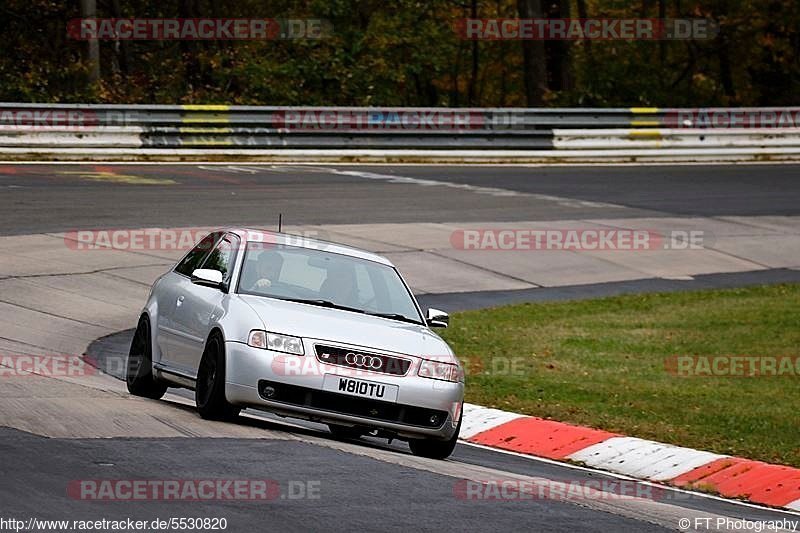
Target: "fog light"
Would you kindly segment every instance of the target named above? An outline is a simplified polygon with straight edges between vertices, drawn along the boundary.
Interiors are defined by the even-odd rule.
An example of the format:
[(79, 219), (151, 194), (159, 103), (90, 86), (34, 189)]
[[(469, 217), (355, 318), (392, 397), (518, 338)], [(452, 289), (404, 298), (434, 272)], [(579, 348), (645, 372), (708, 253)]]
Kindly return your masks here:
[(439, 419), (437, 415), (432, 415), (429, 420), (431, 424), (431, 425), (435, 426), (439, 425)]
[(262, 395), (267, 398), (271, 398), (275, 396), (276, 392), (275, 388), (271, 386), (265, 386), (262, 391)]

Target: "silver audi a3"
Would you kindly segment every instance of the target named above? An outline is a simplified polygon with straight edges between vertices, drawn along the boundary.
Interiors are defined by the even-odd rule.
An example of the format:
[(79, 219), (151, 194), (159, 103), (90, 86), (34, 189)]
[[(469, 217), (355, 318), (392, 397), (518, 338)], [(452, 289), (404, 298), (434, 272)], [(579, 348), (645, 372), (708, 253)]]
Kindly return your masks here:
[(464, 393), (464, 373), (452, 350), (431, 328), (448, 326), (448, 314), (430, 308), (425, 315), (394, 265), (383, 257), (354, 248), (288, 234), (230, 228), (209, 233), (170, 270), (155, 281), (138, 323), (127, 361), (127, 387), (132, 394), (159, 399), (169, 386), (193, 389), (199, 414), (205, 419), (235, 418), (242, 408), (257, 408), (288, 416), (326, 423), (337, 438), (356, 438), (364, 434), (407, 440), (414, 454), (443, 459), (452, 453), (459, 433)]

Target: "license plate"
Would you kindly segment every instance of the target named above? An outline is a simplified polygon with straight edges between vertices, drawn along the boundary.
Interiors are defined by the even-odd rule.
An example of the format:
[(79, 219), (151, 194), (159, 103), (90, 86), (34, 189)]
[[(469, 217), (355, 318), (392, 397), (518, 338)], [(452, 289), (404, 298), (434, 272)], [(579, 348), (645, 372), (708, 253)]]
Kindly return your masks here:
[(327, 374), (323, 381), (323, 389), (326, 391), (389, 402), (396, 402), (399, 388), (397, 385), (386, 384), (364, 380)]

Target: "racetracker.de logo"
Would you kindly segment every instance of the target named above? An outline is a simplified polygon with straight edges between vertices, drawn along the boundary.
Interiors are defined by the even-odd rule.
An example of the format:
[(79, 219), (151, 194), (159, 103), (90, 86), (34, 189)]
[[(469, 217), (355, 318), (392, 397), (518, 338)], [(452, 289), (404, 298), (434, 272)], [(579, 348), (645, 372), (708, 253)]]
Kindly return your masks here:
[(289, 480), (283, 488), (279, 481), (271, 479), (88, 479), (86, 480), (73, 480), (68, 483), (67, 490), (68, 497), (75, 500), (96, 501), (151, 501), (155, 500), (168, 501), (259, 501), (313, 499), (321, 499), (321, 482), (314, 480)]
[[(446, 364), (455, 365), (457, 360), (451, 355), (421, 355), (413, 361), (409, 359), (400, 357), (380, 355), (366, 355), (354, 350), (338, 361), (323, 361), (329, 354), (321, 353), (318, 357), (310, 356), (299, 357), (295, 355), (276, 355), (272, 358), (271, 367), (273, 373), (278, 376), (305, 377), (311, 376), (324, 377), (332, 372), (331, 368), (336, 366), (336, 375), (342, 377), (361, 377), (374, 378), (377, 373), (390, 373), (398, 375), (417, 374), (421, 360), (440, 362)], [(491, 368), (496, 370), (498, 376), (505, 371), (520, 373), (521, 362), (516, 360), (512, 363), (499, 357), (499, 361)], [(462, 364), (458, 369), (457, 378), (463, 380), (466, 366), (462, 363), (465, 358), (458, 357)], [(387, 359), (385, 366), (381, 365), (379, 358)], [(407, 366), (403, 366), (402, 362), (408, 362)]]
[(603, 228), (588, 228), (586, 229), (460, 229), (451, 233), (450, 242), (454, 249), (472, 251), (616, 251), (679, 250), (692, 250), (705, 248), (706, 232), (699, 230), (675, 230), (665, 231)]
[(145, 228), (143, 229), (109, 229), (68, 231), (64, 236), (64, 243), (69, 249), (80, 251), (103, 250), (117, 250), (140, 251), (159, 250), (163, 251), (180, 250), (184, 251), (190, 249), (211, 231), (207, 228), (181, 228), (175, 229)]
[(385, 110), (353, 111), (316, 109), (318, 110), (295, 110), (279, 111), (273, 114), (273, 125), (277, 128), (302, 131), (331, 130), (459, 130), (480, 129), (486, 126), (486, 117), (482, 112), (464, 111), (398, 110), (389, 109)]
[(567, 41), (582, 40), (660, 40), (711, 39), (717, 35), (719, 28), (715, 22), (707, 19), (668, 19), (634, 18), (627, 19), (599, 18), (466, 18), (457, 21), (455, 29), (458, 35), (464, 40), (563, 40)]
[(800, 356), (770, 356), (728, 355), (705, 356), (693, 355), (675, 355), (665, 358), (665, 370), (670, 374), (681, 377), (800, 377)]
[(663, 500), (671, 497), (669, 492), (653, 486), (630, 480), (581, 480), (559, 481), (542, 479), (532, 480), (515, 480), (501, 479), (473, 480), (461, 479), (454, 484), (453, 492), (456, 499), (471, 501), (520, 501), (543, 500), (574, 501), (597, 500), (611, 500), (615, 501), (632, 499)]
[(67, 25), (67, 34), (70, 39), (82, 40), (247, 40), (306, 39), (321, 39), (332, 35), (332, 26), (329, 21), (321, 19), (278, 19), (266, 18), (244, 19), (220, 18), (196, 18), (192, 19), (178, 18), (83, 18), (70, 20)]
[(687, 109), (666, 111), (663, 121), (665, 127), (674, 128), (729, 129), (743, 128), (748, 129), (764, 128), (769, 129), (796, 128), (800, 127), (800, 108), (768, 109), (734, 109), (713, 108), (709, 109)]
[(79, 131), (97, 127), (99, 123), (98, 115), (93, 111), (76, 109), (65, 110), (51, 109), (2, 109), (0, 113), (0, 130), (67, 131)]
[[(66, 247), (75, 251), (105, 251), (109, 250), (138, 251), (188, 251), (215, 229), (203, 226), (202, 228), (171, 228), (74, 230), (65, 233), (63, 239)], [(240, 245), (248, 244), (253, 248), (259, 247), (263, 249), (285, 245), (323, 249), (327, 246), (325, 242), (327, 236), (324, 231), (314, 230), (305, 230), (297, 233), (276, 235), (272, 233), (263, 233), (256, 231), (246, 231)], [(208, 248), (215, 244), (209, 240)]]
[(73, 377), (97, 375), (99, 372), (97, 368), (86, 363), (79, 355), (57, 354), (34, 355), (0, 354), (0, 378), (7, 377), (41, 376), (50, 377)]

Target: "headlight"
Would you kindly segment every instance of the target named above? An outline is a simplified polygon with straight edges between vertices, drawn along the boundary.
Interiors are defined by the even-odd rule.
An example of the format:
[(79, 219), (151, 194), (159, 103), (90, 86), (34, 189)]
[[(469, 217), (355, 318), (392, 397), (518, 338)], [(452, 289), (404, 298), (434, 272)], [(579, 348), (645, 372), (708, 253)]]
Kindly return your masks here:
[(463, 375), (458, 365), (429, 360), (422, 360), (417, 374), (422, 377), (447, 381), (454, 382), (459, 382), (463, 380)]
[(298, 355), (304, 355), (302, 340), (301, 338), (257, 330), (252, 330), (249, 335), (247, 344), (252, 347), (288, 353)]

